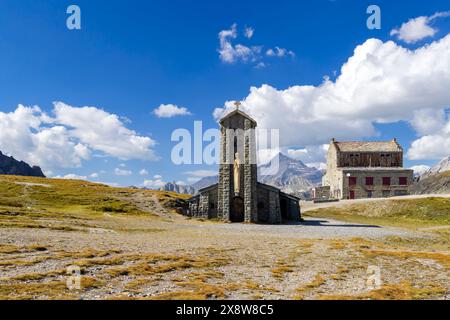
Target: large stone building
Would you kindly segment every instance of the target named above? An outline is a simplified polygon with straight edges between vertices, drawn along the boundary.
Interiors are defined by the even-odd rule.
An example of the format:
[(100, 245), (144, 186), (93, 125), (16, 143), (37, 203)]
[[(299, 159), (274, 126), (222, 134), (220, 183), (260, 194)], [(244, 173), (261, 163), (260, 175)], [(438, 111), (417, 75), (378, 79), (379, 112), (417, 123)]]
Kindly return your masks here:
[(282, 192), (278, 189), (258, 182), (257, 177), (255, 130), (257, 125), (256, 121), (237, 108), (219, 121), (221, 133), (220, 152), (219, 179), (218, 183), (202, 189), (193, 197), (189, 201), (189, 215), (195, 217), (220, 220), (230, 222), (271, 223), (280, 223), (284, 220), (300, 220), (299, 198)]
[(407, 195), (409, 186), (413, 180), (413, 170), (403, 169), (403, 150), (396, 140), (373, 142), (339, 142), (332, 138), (327, 156), (327, 168), (322, 183), (325, 188), (329, 187), (329, 197), (339, 199), (348, 199), (384, 197)]

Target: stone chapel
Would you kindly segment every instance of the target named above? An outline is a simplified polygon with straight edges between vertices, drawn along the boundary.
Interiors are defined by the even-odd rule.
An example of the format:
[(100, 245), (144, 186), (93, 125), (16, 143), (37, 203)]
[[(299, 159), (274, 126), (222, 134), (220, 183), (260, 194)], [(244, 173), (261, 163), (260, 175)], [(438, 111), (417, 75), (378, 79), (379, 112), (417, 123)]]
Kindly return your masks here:
[(221, 133), (219, 175), (218, 183), (199, 190), (197, 194), (188, 200), (189, 204), (188, 216), (209, 219), (216, 219), (229, 222), (266, 223), (275, 224), (290, 220), (301, 221), (299, 198), (282, 192), (278, 188), (257, 182), (256, 142), (255, 131), (257, 122), (237, 107), (235, 110), (227, 114), (219, 121)]

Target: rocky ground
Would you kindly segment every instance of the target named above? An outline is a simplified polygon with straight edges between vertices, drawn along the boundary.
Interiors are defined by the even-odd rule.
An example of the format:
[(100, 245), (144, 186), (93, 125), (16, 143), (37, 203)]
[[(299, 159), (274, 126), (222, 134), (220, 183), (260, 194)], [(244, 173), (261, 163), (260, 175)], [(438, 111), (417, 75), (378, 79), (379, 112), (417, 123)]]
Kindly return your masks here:
[[(0, 297), (6, 299), (313, 299), (448, 299), (450, 258), (446, 238), (439, 237), (439, 233), (356, 224), (318, 218), (308, 218), (303, 224), (267, 225), (227, 224), (216, 222), (193, 220), (166, 210), (154, 195), (136, 192), (131, 199), (140, 210), (148, 211), (149, 215), (125, 216), (106, 213), (88, 218), (72, 214), (62, 222), (43, 217), (39, 228), (13, 227), (0, 227)], [(80, 277), (68, 275), (68, 270), (80, 270)], [(372, 281), (379, 274), (380, 283)], [(62, 223), (68, 228), (53, 227)]]

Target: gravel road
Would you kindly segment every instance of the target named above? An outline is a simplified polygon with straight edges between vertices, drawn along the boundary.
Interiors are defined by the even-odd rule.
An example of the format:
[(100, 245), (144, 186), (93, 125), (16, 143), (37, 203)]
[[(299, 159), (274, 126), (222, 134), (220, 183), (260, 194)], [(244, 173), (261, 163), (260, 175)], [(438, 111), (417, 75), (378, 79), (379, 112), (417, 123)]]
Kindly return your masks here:
[(415, 233), (397, 228), (379, 227), (381, 226), (349, 223), (326, 218), (305, 218), (305, 222), (279, 225), (221, 224), (196, 225), (197, 228), (204, 229), (215, 233), (219, 232), (223, 234), (252, 234), (265, 235), (286, 238), (298, 238), (302, 239), (309, 238), (313, 239), (346, 238), (362, 237), (365, 238), (379, 238), (389, 236), (400, 236), (402, 237), (417, 236)]

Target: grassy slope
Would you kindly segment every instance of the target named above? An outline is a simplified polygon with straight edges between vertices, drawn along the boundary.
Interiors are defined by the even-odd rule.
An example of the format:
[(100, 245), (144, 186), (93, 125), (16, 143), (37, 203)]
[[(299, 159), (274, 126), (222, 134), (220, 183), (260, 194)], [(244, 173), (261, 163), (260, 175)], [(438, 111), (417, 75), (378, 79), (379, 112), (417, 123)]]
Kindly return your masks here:
[(142, 211), (132, 201), (134, 195), (141, 193), (149, 197), (156, 195), (163, 205), (170, 205), (174, 200), (187, 198), (187, 196), (169, 192), (143, 190), (127, 188), (115, 188), (100, 184), (77, 180), (67, 180), (29, 177), (0, 175), (0, 227), (14, 226), (19, 227), (43, 227), (37, 221), (41, 219), (57, 219), (61, 218), (74, 219), (88, 219), (97, 217), (106, 213), (117, 215), (142, 215), (151, 216), (151, 213)]
[(450, 198), (433, 198), (377, 201), (365, 203), (361, 203), (340, 207), (323, 208), (305, 213), (307, 216), (335, 218), (346, 221), (361, 223), (365, 223), (415, 228), (439, 226), (450, 226)]
[(422, 179), (418, 182), (413, 184), (410, 188), (410, 192), (413, 194), (417, 194), (446, 193), (450, 192), (450, 170), (445, 172)]

